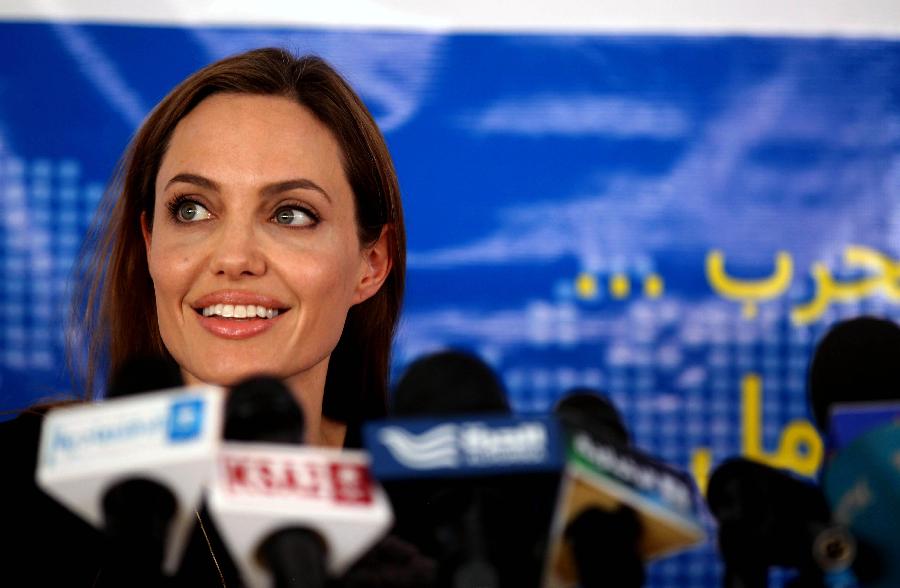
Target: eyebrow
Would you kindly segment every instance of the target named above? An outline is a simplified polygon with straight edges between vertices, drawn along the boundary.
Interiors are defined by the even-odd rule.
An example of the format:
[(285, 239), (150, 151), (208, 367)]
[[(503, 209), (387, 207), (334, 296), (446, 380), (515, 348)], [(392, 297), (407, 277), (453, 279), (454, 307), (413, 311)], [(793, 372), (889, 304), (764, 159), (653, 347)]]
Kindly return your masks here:
[(296, 179), (270, 184), (263, 188), (262, 194), (267, 197), (297, 189), (306, 190), (310, 190), (318, 192), (324, 196), (331, 203), (331, 197), (326, 190), (313, 181), (305, 178)]
[[(330, 203), (332, 201), (331, 197), (326, 190), (310, 179), (301, 178), (265, 185), (262, 190), (263, 197), (270, 197), (285, 192), (297, 189), (316, 191), (323, 195)], [(218, 183), (206, 177), (190, 173), (180, 173), (171, 178), (166, 184), (165, 189), (167, 189), (174, 183), (186, 183), (195, 185), (202, 188), (218, 192), (221, 191)]]
[(199, 187), (215, 191), (219, 191), (219, 184), (209, 179), (199, 175), (187, 173), (180, 173), (171, 178), (166, 184), (165, 189), (168, 189), (173, 183), (187, 183), (195, 185)]

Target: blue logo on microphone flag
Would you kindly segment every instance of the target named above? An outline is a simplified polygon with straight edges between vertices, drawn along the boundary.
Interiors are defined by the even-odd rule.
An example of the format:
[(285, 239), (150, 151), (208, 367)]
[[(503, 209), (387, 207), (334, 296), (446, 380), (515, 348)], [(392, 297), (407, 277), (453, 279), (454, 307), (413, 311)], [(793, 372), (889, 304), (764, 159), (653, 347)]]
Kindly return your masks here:
[(202, 431), (205, 404), (203, 398), (187, 398), (174, 401), (171, 406), (167, 423), (168, 440), (175, 442), (188, 441), (199, 437)]
[(889, 423), (900, 424), (900, 402), (878, 403), (835, 404), (832, 408), (829, 421), (828, 442), (828, 452), (836, 452), (868, 431)]
[[(402, 319), (392, 356), (395, 380), (409, 362), (427, 352), (448, 347), (468, 348), (486, 359), (502, 377), (517, 416), (544, 415), (565, 392), (579, 386), (608, 393), (640, 450), (692, 475), (700, 490), (719, 461), (739, 453), (806, 476), (818, 475), (825, 449), (810, 422), (806, 396), (807, 366), (816, 343), (835, 321), (865, 313), (900, 319), (900, 100), (900, 41), (870, 38), (701, 36), (402, 32), (336, 28), (139, 26), (66, 22), (0, 21), (0, 47), (6, 55), (0, 73), (0, 264), (6, 271), (0, 294), (0, 405), (12, 411), (60, 390), (79, 396), (65, 371), (64, 339), (84, 343), (88, 334), (62, 324), (71, 290), (72, 266), (115, 164), (142, 119), (173, 86), (207, 62), (253, 47), (276, 45), (318, 54), (332, 62), (358, 91), (386, 136), (400, 178), (408, 233), (408, 279)], [(460, 448), (459, 430), (442, 421), (385, 437), (373, 462), (392, 463), (396, 473), (470, 467)], [(711, 587), (721, 584), (715, 547), (656, 562), (649, 570), (648, 587)], [(170, 421), (172, 440), (191, 438), (191, 411)], [(484, 442), (476, 430), (470, 446)]]

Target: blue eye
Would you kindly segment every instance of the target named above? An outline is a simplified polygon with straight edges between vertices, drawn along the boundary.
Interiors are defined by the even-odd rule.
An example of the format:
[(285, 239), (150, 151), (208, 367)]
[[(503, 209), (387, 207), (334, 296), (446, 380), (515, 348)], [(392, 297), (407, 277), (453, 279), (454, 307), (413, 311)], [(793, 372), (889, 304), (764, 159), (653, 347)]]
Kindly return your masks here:
[(205, 207), (194, 201), (190, 200), (186, 200), (174, 204), (174, 215), (177, 221), (187, 223), (210, 219), (211, 214)]
[(274, 222), (278, 224), (293, 226), (307, 226), (314, 225), (318, 219), (309, 211), (300, 207), (286, 206), (278, 209), (273, 218)]

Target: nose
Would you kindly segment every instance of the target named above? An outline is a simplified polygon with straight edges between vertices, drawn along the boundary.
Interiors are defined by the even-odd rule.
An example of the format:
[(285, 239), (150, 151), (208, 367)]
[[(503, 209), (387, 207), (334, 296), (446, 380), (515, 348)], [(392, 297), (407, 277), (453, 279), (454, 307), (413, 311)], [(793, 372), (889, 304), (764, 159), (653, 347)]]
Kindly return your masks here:
[(210, 269), (213, 273), (234, 280), (255, 276), (261, 276), (266, 272), (267, 266), (265, 256), (260, 246), (258, 235), (256, 235), (252, 221), (239, 219), (222, 225), (211, 256)]

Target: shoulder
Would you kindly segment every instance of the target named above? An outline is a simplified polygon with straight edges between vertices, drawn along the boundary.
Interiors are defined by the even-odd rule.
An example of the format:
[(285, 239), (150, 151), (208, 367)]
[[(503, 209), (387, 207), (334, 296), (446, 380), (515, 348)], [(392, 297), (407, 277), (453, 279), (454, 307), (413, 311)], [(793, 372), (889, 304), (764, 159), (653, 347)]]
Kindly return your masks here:
[(3, 449), (5, 457), (7, 472), (14, 475), (6, 477), (13, 483), (32, 481), (36, 465), (39, 440), (43, 417), (46, 411), (40, 409), (24, 411), (17, 416), (0, 423), (0, 445)]

